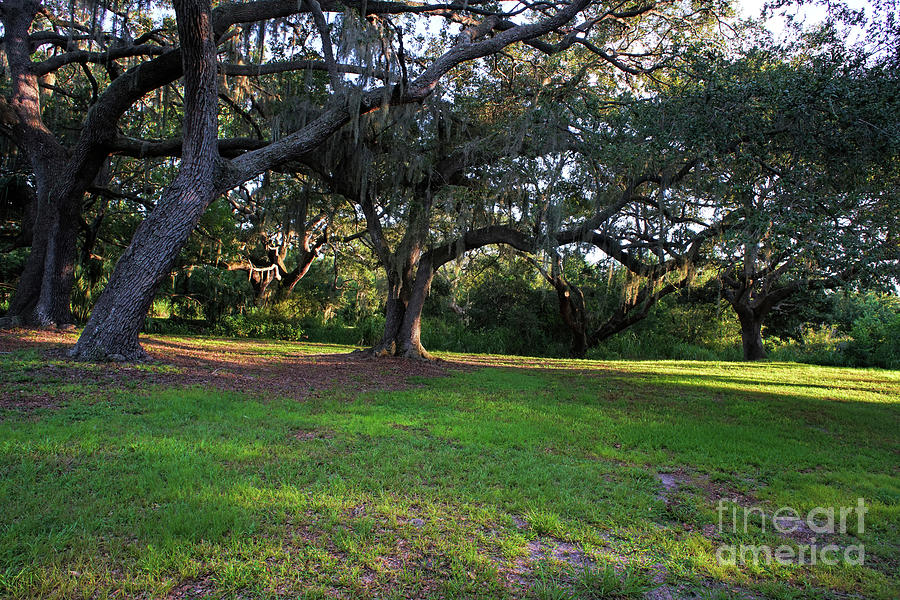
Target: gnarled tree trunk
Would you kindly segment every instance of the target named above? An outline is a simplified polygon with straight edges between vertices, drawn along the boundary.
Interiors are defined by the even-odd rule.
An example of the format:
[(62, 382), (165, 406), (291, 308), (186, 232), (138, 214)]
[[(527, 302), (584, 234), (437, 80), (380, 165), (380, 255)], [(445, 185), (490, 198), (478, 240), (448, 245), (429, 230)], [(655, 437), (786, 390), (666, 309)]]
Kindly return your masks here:
[(428, 295), (433, 277), (433, 270), (430, 257), (426, 255), (419, 260), (413, 276), (414, 266), (408, 256), (403, 270), (388, 269), (388, 292), (385, 310), (385, 323), (384, 332), (380, 341), (368, 351), (375, 356), (399, 356), (411, 358), (433, 359), (421, 343), (421, 320), (424, 303)]
[(11, 302), (8, 315), (17, 317), (27, 324), (45, 325), (71, 323), (70, 300), (73, 277), (77, 220), (72, 218), (72, 210), (78, 207), (70, 202), (73, 197), (66, 185), (71, 176), (66, 174), (67, 153), (42, 121), (40, 83), (31, 63), (28, 32), (35, 15), (40, 9), (40, 3), (30, 0), (9, 0), (0, 5), (0, 11), (5, 31), (5, 48), (11, 76), (9, 119), (15, 138), (28, 157), (37, 185), (34, 207), (34, 232), (31, 242), (31, 251)]
[(37, 305), (33, 312), (33, 318), (36, 324), (61, 326), (72, 322), (71, 299), (74, 282), (74, 269), (76, 254), (78, 211), (71, 203), (65, 203), (55, 210), (45, 225), (48, 230), (47, 244), (44, 256), (43, 275)]
[(265, 259), (251, 257), (245, 260), (227, 264), (227, 269), (231, 271), (246, 271), (254, 293), (254, 298), (257, 305), (264, 305), (269, 295), (271, 284), (275, 281), (280, 282), (280, 288), (285, 295), (292, 293), (295, 287), (308, 272), (314, 262), (320, 255), (320, 248), (330, 240), (327, 231), (316, 240), (312, 239), (314, 232), (308, 230), (301, 233), (301, 246), (295, 267), (289, 271), (285, 263), (289, 247), (287, 240), (280, 248), (269, 248)]
[(564, 278), (556, 267), (553, 273), (546, 276), (557, 292), (560, 314), (563, 321), (569, 329), (572, 335), (571, 353), (573, 357), (582, 358), (586, 355), (586, 351), (647, 317), (650, 311), (659, 299), (687, 285), (690, 279), (686, 278), (676, 283), (671, 283), (657, 289), (652, 281), (645, 285), (635, 297), (622, 301), (615, 311), (599, 326), (593, 325), (593, 321), (585, 306), (583, 291)]
[[(85, 187), (81, 181), (63, 176), (56, 185), (48, 186), (39, 183), (39, 189), (50, 187), (48, 191), (39, 193), (35, 213), (35, 224), (30, 253), (9, 308), (9, 315), (19, 316), (25, 324), (40, 326), (60, 325), (72, 323), (71, 298), (74, 282), (74, 271), (77, 253), (78, 226), (80, 222), (81, 204)], [(68, 164), (54, 161), (55, 167), (64, 172)]]
[[(74, 279), (77, 232), (84, 192), (96, 176), (106, 157), (105, 151), (100, 151), (83, 136), (69, 153), (42, 121), (40, 82), (30, 55), (31, 51), (28, 32), (35, 15), (41, 8), (40, 2), (29, 0), (8, 0), (0, 4), (0, 12), (5, 30), (5, 48), (10, 69), (11, 83), (8, 105), (4, 105), (4, 120), (10, 122), (15, 139), (28, 157), (36, 183), (31, 250), (7, 314), (21, 318), (24, 323), (37, 325), (66, 324), (72, 321), (70, 302)], [(116, 134), (115, 128), (98, 128), (99, 135), (109, 137)], [(86, 126), (82, 133), (92, 130)]]
[(402, 283), (402, 278), (398, 272), (388, 271), (387, 289), (387, 295), (385, 309), (385, 325), (381, 340), (369, 350), (374, 356), (393, 356), (397, 348), (397, 339), (405, 314), (406, 304), (403, 297), (404, 287)]
[(557, 293), (558, 299), (560, 316), (572, 334), (571, 355), (576, 358), (584, 358), (588, 348), (587, 317), (582, 290), (568, 281), (559, 273), (554, 273), (550, 280)]
[(735, 307), (741, 327), (741, 335), (744, 360), (753, 361), (765, 359), (767, 355), (763, 343), (761, 332), (763, 317), (751, 308), (747, 307), (739, 308)]
[(185, 107), (183, 160), (175, 180), (164, 193), (157, 207), (139, 227), (131, 243), (117, 264), (109, 284), (97, 304), (86, 327), (71, 353), (74, 358), (91, 359), (137, 360), (145, 355), (138, 341), (138, 335), (159, 284), (170, 271), (181, 249), (209, 204), (215, 198), (214, 173), (218, 157), (216, 122), (217, 113), (216, 54), (211, 21), (210, 0), (175, 0), (175, 8), (185, 73)]
[(411, 292), (404, 313), (402, 322), (397, 337), (397, 349), (396, 354), (408, 358), (415, 358), (432, 359), (431, 355), (426, 351), (421, 342), (421, 319), (425, 301), (429, 293), (434, 272), (430, 255), (426, 254), (419, 262), (415, 279), (412, 283)]
[[(8, 316), (15, 317), (25, 323), (31, 323), (40, 296), (44, 265), (49, 234), (49, 229), (40, 225), (35, 227), (31, 242), (30, 252), (26, 260), (23, 272), (20, 274), (16, 289), (12, 297), (8, 311)], [(34, 210), (36, 223), (41, 223), (48, 208), (48, 203), (46, 190), (41, 190), (39, 181), (38, 192), (36, 197)]]

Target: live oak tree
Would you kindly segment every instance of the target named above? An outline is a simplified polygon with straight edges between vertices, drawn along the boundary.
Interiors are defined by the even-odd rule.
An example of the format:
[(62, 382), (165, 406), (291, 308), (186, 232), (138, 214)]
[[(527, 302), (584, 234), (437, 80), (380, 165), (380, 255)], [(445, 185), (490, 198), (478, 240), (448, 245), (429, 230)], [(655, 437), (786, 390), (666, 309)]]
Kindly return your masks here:
[[(98, 4), (67, 6), (24, 1), (3, 3), (4, 48), (10, 72), (10, 88), (3, 104), (4, 120), (11, 126), (15, 139), (29, 157), (36, 183), (38, 219), (45, 224), (32, 241), (32, 253), (9, 312), (36, 323), (67, 322), (74, 246), (74, 226), (84, 193), (94, 180), (111, 152), (142, 152), (145, 144), (119, 138), (117, 125), (121, 117), (147, 94), (179, 79), (182, 69), (180, 50), (172, 45), (165, 27), (148, 26), (150, 7), (146, 2), (135, 5), (147, 9), (130, 20), (126, 3), (117, 14)], [(94, 98), (75, 140), (65, 140), (49, 129), (43, 119), (40, 90), (45, 80), (60, 69), (81, 68), (94, 87)], [(469, 29), (463, 38), (477, 37), (495, 26), (504, 33), (479, 50), (460, 52), (434, 64), (414, 91), (410, 85), (401, 101), (413, 101), (429, 91), (435, 77), (459, 62), (495, 50), (513, 42), (538, 36), (573, 18), (588, 2), (568, 7), (545, 24), (522, 28), (496, 17), (482, 29)], [(275, 19), (292, 28), (289, 17), (310, 15), (321, 26), (322, 7), (316, 4), (302, 5), (291, 2), (261, 2), (245, 4), (223, 4), (213, 14), (213, 30), (219, 43), (235, 36), (231, 26)], [(294, 59), (266, 65), (240, 64), (223, 66), (223, 71), (249, 77), (287, 70), (316, 69), (329, 72), (336, 83), (337, 70), (363, 75), (373, 70), (371, 52), (355, 65), (336, 65), (330, 43), (322, 44), (322, 60)], [(451, 8), (412, 7), (402, 4), (367, 6), (366, 13), (373, 19), (392, 14), (424, 14), (474, 24), (473, 18)], [(363, 104), (365, 109), (381, 104), (381, 97), (388, 97), (395, 86), (387, 85), (380, 94), (372, 90)], [(385, 56), (394, 57), (394, 71), (406, 70), (404, 56), (398, 64), (392, 47)], [(354, 9), (351, 5), (326, 5), (324, 11)], [(363, 98), (357, 94), (353, 103), (357, 109)], [(105, 73), (103, 77), (94, 66), (101, 66)]]
[[(713, 220), (721, 224), (702, 252), (689, 257), (692, 268), (715, 274), (706, 286), (710, 293), (729, 302), (739, 318), (745, 359), (753, 360), (765, 357), (761, 330), (767, 314), (798, 291), (850, 285), (854, 283), (898, 280), (897, 210), (898, 144), (896, 78), (885, 65), (869, 62), (869, 55), (845, 49), (832, 39), (826, 52), (799, 52), (787, 63), (780, 53), (758, 48), (740, 59), (703, 59), (694, 64), (695, 72), (686, 82), (625, 112), (628, 129), (646, 138), (646, 154), (676, 156), (695, 162), (692, 175), (680, 182), (668, 181), (666, 191), (649, 204), (652, 226), (620, 234), (621, 238), (644, 243), (648, 253), (673, 230), (698, 232)], [(688, 217), (686, 230), (668, 215), (677, 213)], [(634, 214), (631, 221), (638, 223), (643, 216)], [(626, 143), (616, 146), (621, 149), (635, 146)], [(694, 208), (685, 214), (678, 206)], [(672, 206), (666, 215), (663, 202)]]
[[(422, 306), (435, 270), (477, 248), (505, 244), (547, 259), (547, 271), (576, 339), (576, 353), (645, 314), (657, 299), (690, 281), (690, 272), (714, 262), (723, 297), (731, 283), (757, 285), (750, 297), (788, 282), (831, 284), (841, 275), (884, 272), (885, 266), (835, 270), (855, 249), (890, 248), (896, 206), (884, 190), (893, 177), (890, 146), (877, 131), (866, 144), (848, 147), (855, 166), (829, 161), (831, 139), (798, 144), (804, 130), (825, 122), (796, 120), (796, 95), (771, 93), (790, 78), (726, 74), (718, 80), (692, 73), (703, 85), (673, 87), (668, 110), (682, 113), (653, 122), (660, 111), (626, 115), (619, 140), (609, 136), (608, 107), (652, 104), (654, 84), (669, 84), (668, 73), (685, 72), (686, 32), (715, 23), (717, 7), (708, 3), (560, 4), (557, 12), (498, 13), (488, 4), (305, 3), (269, 1), (221, 5), (209, 14), (214, 51), (211, 90), (189, 88), (182, 40), (162, 4), (109, 7), (11, 2), (3, 4), (4, 46), (12, 75), (2, 104), (5, 129), (32, 164), (37, 222), (30, 259), (9, 312), (35, 323), (66, 323), (78, 228), (83, 238), (82, 262), (107, 222), (107, 202), (128, 202), (145, 221), (125, 253), (75, 352), (84, 358), (140, 358), (137, 336), (150, 302), (209, 203), (224, 193), (235, 208), (245, 253), (228, 257), (232, 268), (244, 269), (259, 294), (294, 287), (321, 249), (342, 239), (370, 245), (389, 282), (386, 329), (376, 352), (426, 357), (420, 338)], [(607, 254), (630, 269), (634, 283), (616, 315), (594, 321), (578, 306), (578, 289), (555, 264), (564, 247)], [(820, 250), (803, 250), (783, 269), (755, 265), (742, 283), (737, 275), (750, 245), (766, 260), (782, 255), (772, 249), (830, 231), (841, 251), (819, 265), (808, 260)], [(50, 75), (77, 82), (85, 109), (72, 132), (49, 116), (57, 97)], [(880, 109), (847, 117), (845, 96), (835, 109), (854, 125), (829, 124), (820, 129), (859, 140), (886, 124)], [(452, 28), (419, 40), (415, 22), (430, 19), (453, 24)], [(863, 102), (877, 107), (897, 84), (885, 67), (881, 89)], [(812, 234), (793, 239), (787, 229), (798, 210)], [(826, 173), (868, 172), (869, 180), (822, 177)], [(202, 141), (209, 120), (215, 124), (214, 144)], [(768, 60), (775, 73), (797, 65)], [(636, 94), (623, 102), (618, 93), (630, 84)], [(377, 124), (388, 132), (369, 139), (369, 130)], [(772, 115), (794, 124), (784, 132)], [(273, 190), (271, 181), (300, 181)], [(440, 133), (439, 118), (457, 130)], [(798, 86), (813, 97), (824, 88)], [(336, 191), (352, 203), (335, 202)], [(133, 177), (142, 168), (151, 178)]]
[[(119, 261), (106, 289), (73, 351), (74, 356), (84, 358), (120, 357), (139, 358), (143, 354), (136, 338), (156, 289), (201, 214), (216, 196), (275, 167), (310, 152), (359, 115), (393, 105), (421, 102), (431, 94), (441, 77), (458, 64), (493, 54), (516, 42), (530, 41), (553, 32), (571, 22), (591, 4), (585, 0), (558, 6), (556, 11), (532, 23), (514, 24), (495, 16), (477, 20), (473, 17), (447, 50), (431, 61), (415, 76), (410, 75), (405, 55), (383, 65), (399, 73), (399, 82), (345, 94), (326, 28), (321, 27), (325, 68), (332, 80), (333, 91), (323, 107), (309, 115), (309, 122), (278, 140), (229, 160), (220, 155), (215, 145), (203, 145), (203, 162), (208, 164), (213, 187), (195, 186), (189, 192), (177, 178), (135, 235), (131, 245)], [(322, 13), (313, 3), (306, 11), (293, 2), (228, 5), (232, 19), (221, 19), (222, 12), (210, 16), (210, 34), (217, 40), (225, 31), (227, 26), (241, 19), (258, 21), (265, 17), (287, 16), (300, 12)], [(420, 12), (424, 9), (400, 5), (383, 6), (375, 4), (370, 9), (400, 12)], [(185, 120), (215, 118), (215, 105), (201, 104), (207, 115), (185, 114)], [(613, 18), (615, 10), (600, 12), (594, 19)], [(215, 96), (215, 84), (203, 94)], [(186, 83), (193, 79), (194, 71), (187, 71)], [(175, 59), (181, 57), (181, 49), (172, 51)], [(461, 13), (479, 11), (460, 7)], [(346, 19), (357, 19), (353, 13), (346, 13)], [(178, 177), (186, 171), (183, 164)], [(188, 159), (185, 150), (182, 161)], [(443, 6), (438, 12), (447, 13)]]
[[(384, 337), (370, 351), (378, 355), (393, 354), (410, 357), (428, 357), (421, 343), (421, 313), (434, 273), (451, 260), (459, 259), (472, 250), (502, 244), (530, 253), (536, 252), (547, 234), (545, 219), (551, 216), (539, 208), (543, 202), (530, 198), (533, 192), (520, 183), (522, 172), (515, 163), (550, 160), (559, 164), (558, 155), (570, 142), (570, 135), (565, 132), (566, 124), (536, 110), (545, 91), (552, 97), (556, 86), (547, 84), (549, 72), (562, 69), (559, 63), (539, 68), (506, 55), (493, 61), (490, 70), (453, 79), (448, 85), (454, 98), (448, 105), (461, 114), (453, 117), (436, 104), (433, 116), (412, 129), (430, 133), (411, 138), (413, 153), (401, 138), (378, 143), (395, 151), (382, 156), (380, 167), (366, 156), (377, 154), (366, 147), (358, 146), (342, 164), (323, 169), (325, 178), (346, 197), (356, 200), (366, 218), (371, 245), (388, 279)], [(648, 74), (662, 63), (672, 49), (663, 42), (673, 29), (644, 33), (658, 35), (659, 46), (652, 52), (614, 57), (589, 42), (578, 79), (565, 81), (565, 87), (576, 87), (587, 74), (605, 69), (605, 79), (615, 79), (609, 73)], [(634, 28), (617, 31), (604, 41), (618, 43), (623, 51), (646, 23), (636, 23)], [(709, 10), (672, 15), (694, 25), (710, 19)], [(477, 86), (479, 93), (460, 96), (458, 88)], [(611, 237), (595, 238), (603, 246), (615, 245)], [(556, 49), (537, 47), (553, 57)], [(501, 112), (491, 112), (493, 103), (504, 108)], [(564, 68), (573, 69), (574, 65), (564, 61)], [(456, 139), (445, 133), (453, 129)]]
[(492, 192), (483, 186), (479, 175), (487, 163), (508, 154), (507, 150), (483, 144), (484, 128), (467, 122), (465, 114), (455, 114), (453, 105), (432, 100), (427, 111), (395, 111), (387, 120), (376, 117), (362, 124), (357, 141), (335, 138), (322, 154), (306, 160), (329, 188), (355, 205), (365, 224), (367, 234), (364, 239), (384, 274), (387, 285), (385, 304), (385, 326), (382, 339), (369, 351), (376, 355), (398, 355), (417, 358), (430, 356), (421, 344), (421, 315), (434, 273), (452, 259), (469, 250), (504, 240), (487, 236), (465, 248), (465, 234), (474, 228), (482, 231), (499, 215), (489, 207), (490, 199), (478, 199), (473, 187), (491, 197)]
[[(162, 210), (163, 199), (140, 228), (129, 250), (123, 255), (73, 354), (90, 359), (113, 355), (130, 358), (142, 355), (136, 337), (157, 284), (171, 263), (170, 252), (158, 247), (179, 248), (197, 217), (214, 196), (253, 178), (276, 166), (305, 155), (359, 115), (387, 106), (420, 102), (429, 96), (440, 78), (458, 64), (493, 54), (520, 40), (551, 54), (579, 43), (588, 43), (593, 30), (616, 29), (615, 23), (652, 14), (653, 4), (596, 6), (585, 0), (557, 6), (556, 12), (535, 11), (536, 23), (514, 24), (502, 14), (483, 14), (487, 9), (470, 4), (458, 7), (413, 7), (403, 4), (366, 4), (366, 14), (417, 13), (463, 23), (464, 28), (445, 52), (430, 61), (413, 78), (409, 45), (402, 51), (393, 45), (367, 46), (348, 52), (347, 59), (360, 59), (356, 66), (337, 63), (327, 27), (322, 27), (321, 13), (330, 8), (283, 3), (224, 5), (212, 15), (213, 33), (220, 40), (230, 24), (266, 18), (282, 18), (298, 13), (310, 14), (318, 24), (323, 59), (313, 65), (308, 59), (257, 67), (228, 67), (225, 72), (244, 76), (259, 75), (283, 69), (316, 68), (328, 72), (331, 90), (322, 106), (306, 111), (300, 120), (305, 122), (296, 131), (264, 146), (232, 158), (216, 157), (215, 189), (205, 203), (198, 200), (171, 210)], [(371, 35), (370, 27), (377, 27), (379, 33), (394, 31), (382, 18), (361, 19), (352, 12), (339, 15), (345, 30), (352, 25)], [(386, 76), (397, 82), (379, 87), (366, 83), (368, 74)], [(146, 63), (156, 67), (179, 56), (177, 48)], [(170, 81), (179, 72), (169, 64), (160, 80)], [(345, 74), (363, 75), (363, 82), (349, 82)], [(619, 59), (600, 48), (598, 54), (613, 62)], [(163, 228), (173, 236), (163, 240), (155, 231)], [(576, 16), (586, 10), (586, 17), (577, 21)]]
[(879, 65), (867, 65), (864, 58), (851, 53), (839, 54), (833, 47), (831, 56), (814, 56), (795, 66), (782, 65), (744, 74), (740, 83), (719, 80), (717, 93), (739, 96), (745, 106), (735, 120), (743, 129), (741, 149), (723, 167), (722, 176), (729, 185), (722, 198), (740, 211), (743, 218), (720, 239), (713, 256), (720, 296), (732, 306), (739, 318), (745, 360), (765, 358), (761, 329), (770, 312), (798, 292), (899, 280), (900, 258), (897, 185), (900, 150), (896, 74)]
[[(5, 1), (0, 8), (4, 32), (3, 46), (10, 76), (7, 95), (0, 101), (0, 110), (15, 142), (28, 158), (35, 183), (34, 221), (38, 223), (31, 240), (31, 253), (8, 312), (30, 322), (39, 324), (71, 322), (69, 299), (71, 290), (78, 219), (85, 192), (100, 171), (110, 151), (105, 147), (114, 141), (118, 116), (147, 91), (133, 74), (118, 76), (121, 63), (137, 56), (151, 56), (163, 53), (165, 45), (142, 34), (127, 40), (121, 36), (130, 37), (129, 27), (116, 25), (114, 31), (104, 30), (97, 24), (80, 24), (74, 19), (67, 21), (57, 5), (43, 6), (39, 1)], [(65, 137), (50, 129), (44, 119), (42, 104), (45, 89), (52, 88), (58, 71), (82, 67), (95, 85), (93, 103), (78, 135)], [(87, 65), (106, 63), (110, 79), (115, 78), (100, 97), (95, 76)]]
[[(572, 355), (584, 356), (587, 350), (645, 318), (658, 300), (690, 284), (712, 242), (735, 217), (730, 211), (710, 212), (719, 203), (716, 196), (693, 185), (714, 155), (683, 143), (679, 136), (682, 115), (665, 111), (658, 97), (636, 98), (632, 95), (603, 96), (582, 93), (566, 106), (570, 127), (574, 130), (568, 164), (558, 164), (557, 171), (566, 170), (565, 184), (545, 185), (555, 179), (544, 175), (534, 179), (534, 196), (545, 202), (534, 224), (540, 243), (535, 246), (542, 258), (533, 262), (557, 293), (560, 317), (572, 333)], [(620, 264), (627, 274), (621, 302), (611, 311), (601, 315), (592, 313), (585, 301), (582, 288), (566, 275), (562, 257), (573, 253), (585, 256), (606, 257)]]
[[(578, 201), (557, 200), (567, 229), (545, 238), (558, 244), (573, 243), (603, 251), (627, 268), (633, 283), (618, 310), (600, 324), (586, 311), (582, 291), (565, 276), (557, 248), (549, 244), (544, 275), (558, 293), (562, 319), (572, 331), (574, 355), (644, 317), (658, 298), (684, 287), (701, 268), (713, 273), (717, 293), (731, 304), (741, 321), (745, 358), (763, 358), (761, 327), (766, 315), (792, 294), (808, 288), (831, 288), (867, 277), (868, 281), (897, 279), (897, 166), (896, 80), (886, 60), (874, 65), (870, 53), (846, 49), (825, 33), (784, 61), (785, 50), (754, 49), (740, 59), (725, 59), (712, 52), (697, 55), (677, 78), (648, 95), (610, 100), (582, 95), (570, 104), (570, 122), (576, 125), (581, 168), (571, 167), (569, 177), (584, 172), (582, 190), (615, 188), (630, 180), (618, 202), (608, 203), (603, 219), (589, 216), (577, 235), (572, 235)], [(597, 201), (585, 207), (590, 216)]]

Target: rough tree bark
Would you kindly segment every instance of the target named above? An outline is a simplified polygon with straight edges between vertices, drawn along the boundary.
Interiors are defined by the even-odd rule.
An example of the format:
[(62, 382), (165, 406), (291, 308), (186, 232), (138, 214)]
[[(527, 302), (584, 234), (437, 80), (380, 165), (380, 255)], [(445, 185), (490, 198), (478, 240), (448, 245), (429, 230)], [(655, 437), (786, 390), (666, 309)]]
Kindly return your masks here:
[(407, 358), (432, 359), (432, 355), (425, 349), (421, 341), (421, 320), (424, 303), (429, 293), (434, 272), (430, 256), (426, 255), (418, 260), (415, 270), (411, 267), (401, 274), (395, 271), (389, 275), (388, 296), (386, 304), (385, 327), (382, 338), (374, 347), (367, 351), (375, 356), (398, 356)]
[(364, 195), (360, 200), (360, 206), (365, 216), (370, 239), (387, 277), (388, 291), (385, 310), (385, 327), (381, 340), (367, 352), (375, 356), (401, 356), (412, 358), (430, 359), (431, 355), (421, 345), (421, 315), (425, 299), (428, 294), (433, 273), (429, 257), (423, 261), (422, 253), (431, 215), (431, 203), (430, 176), (420, 186), (418, 198), (412, 203), (408, 225), (400, 242), (393, 253), (387, 245), (380, 221), (370, 195)]
[(767, 355), (764, 346), (761, 331), (764, 316), (759, 314), (749, 306), (742, 306), (740, 307), (734, 306), (740, 323), (743, 353), (744, 359), (748, 361), (755, 361), (765, 359)]
[(28, 157), (36, 181), (35, 228), (29, 257), (12, 300), (8, 314), (34, 325), (64, 324), (71, 321), (70, 300), (74, 278), (77, 231), (84, 196), (108, 157), (111, 145), (118, 134), (117, 120), (133, 103), (151, 89), (177, 77), (179, 70), (171, 68), (174, 61), (180, 62), (180, 51), (167, 52), (150, 66), (142, 65), (117, 78), (91, 107), (74, 144), (66, 149), (42, 121), (40, 98), (40, 78), (65, 64), (67, 59), (80, 56), (77, 51), (60, 54), (41, 62), (31, 62), (32, 45), (27, 32), (35, 16), (43, 8), (38, 0), (6, 0), (0, 4), (0, 12), (6, 35), (4, 40), (11, 79), (9, 100), (2, 99), (3, 112), (15, 115), (12, 125), (13, 137)]
[(571, 355), (576, 358), (584, 358), (588, 349), (588, 317), (585, 306), (583, 293), (581, 289), (567, 280), (562, 273), (561, 266), (558, 260), (556, 260), (550, 273), (543, 272), (544, 276), (554, 288), (557, 294), (560, 316), (566, 326), (570, 331), (572, 338), (570, 350)]
[(427, 253), (419, 262), (411, 290), (397, 338), (398, 343), (397, 354), (407, 358), (416, 358), (431, 359), (432, 357), (426, 350), (421, 342), (421, 320), (424, 303), (429, 293), (434, 271), (431, 255)]
[(97, 304), (86, 327), (71, 353), (73, 357), (91, 360), (138, 360), (145, 356), (138, 342), (138, 334), (158, 286), (171, 269), (178, 254), (204, 212), (215, 196), (214, 180), (217, 157), (217, 104), (216, 53), (209, 0), (176, 0), (174, 3), (185, 73), (191, 74), (185, 80), (185, 104), (183, 157), (176, 179), (164, 192), (156, 208), (140, 226), (131, 243), (117, 264), (109, 284)]
[(721, 295), (732, 307), (738, 317), (741, 329), (742, 346), (744, 360), (751, 361), (764, 360), (767, 356), (763, 341), (761, 329), (768, 314), (783, 301), (800, 289), (801, 285), (796, 282), (774, 287), (752, 277), (753, 272), (749, 278), (734, 279), (723, 273), (720, 281), (725, 286)]
[(76, 221), (71, 220), (73, 206), (66, 185), (71, 176), (66, 176), (67, 154), (62, 146), (45, 125), (41, 116), (39, 77), (32, 66), (28, 30), (41, 5), (36, 0), (10, 0), (0, 4), (0, 13), (5, 31), (5, 48), (11, 76), (11, 88), (6, 112), (11, 113), (12, 129), (17, 142), (28, 158), (36, 181), (34, 216), (35, 227), (31, 242), (32, 249), (9, 308), (8, 316), (17, 317), (25, 323), (39, 325), (71, 323), (70, 300), (75, 254)]

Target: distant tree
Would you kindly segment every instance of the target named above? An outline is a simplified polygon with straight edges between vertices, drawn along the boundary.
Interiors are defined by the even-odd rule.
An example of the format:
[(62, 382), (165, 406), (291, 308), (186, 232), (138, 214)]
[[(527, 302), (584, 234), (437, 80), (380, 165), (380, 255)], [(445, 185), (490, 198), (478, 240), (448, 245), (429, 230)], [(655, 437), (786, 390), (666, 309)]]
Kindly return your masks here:
[[(754, 49), (742, 57), (727, 59), (703, 49), (679, 76), (657, 87), (653, 95), (606, 100), (582, 94), (571, 106), (570, 122), (578, 128), (578, 154), (568, 175), (581, 174), (585, 189), (598, 189), (594, 202), (567, 199), (565, 193), (553, 202), (558, 216), (545, 222), (549, 240), (547, 278), (558, 291), (562, 319), (573, 332), (573, 353), (580, 355), (593, 344), (643, 318), (658, 299), (692, 282), (691, 274), (702, 269), (716, 273), (706, 286), (733, 306), (741, 324), (745, 357), (751, 361), (765, 356), (760, 330), (767, 314), (796, 292), (854, 284), (869, 285), (898, 279), (898, 130), (898, 79), (888, 63), (861, 51), (844, 48), (827, 29), (786, 60), (780, 49)], [(602, 325), (585, 312), (582, 291), (567, 278), (554, 246), (567, 244), (604, 253), (627, 268), (633, 281), (618, 310)]]
[(227, 270), (246, 272), (253, 289), (257, 304), (262, 304), (269, 298), (289, 295), (307, 273), (315, 260), (330, 246), (350, 242), (366, 234), (364, 229), (342, 235), (342, 231), (352, 226), (352, 220), (347, 213), (346, 202), (336, 200), (330, 192), (324, 191), (313, 176), (296, 174), (289, 176), (272, 174), (264, 178), (262, 184), (252, 189), (244, 186), (225, 194), (237, 218), (235, 233), (241, 251), (237, 260), (226, 260)]
[[(900, 280), (900, 201), (898, 197), (900, 142), (897, 100), (900, 83), (894, 72), (865, 65), (861, 58), (817, 55), (797, 66), (779, 65), (762, 70), (739, 82), (718, 80), (716, 94), (731, 94), (749, 107), (740, 118), (746, 125), (740, 149), (722, 172), (729, 186), (725, 198), (741, 212), (742, 220), (721, 237), (713, 255), (722, 297), (730, 303), (740, 319), (745, 359), (752, 360), (766, 357), (760, 330), (767, 316), (784, 301), (799, 293), (851, 285), (874, 285)], [(773, 131), (769, 136), (754, 135), (754, 131)]]

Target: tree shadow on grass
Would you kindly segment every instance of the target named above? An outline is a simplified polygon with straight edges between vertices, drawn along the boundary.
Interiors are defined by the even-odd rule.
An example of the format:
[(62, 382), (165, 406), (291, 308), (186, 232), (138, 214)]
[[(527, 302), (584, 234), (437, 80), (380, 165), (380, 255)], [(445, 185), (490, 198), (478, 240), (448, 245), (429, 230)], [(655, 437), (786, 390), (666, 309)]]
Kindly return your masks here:
[[(0, 424), (0, 437), (6, 440), (0, 464), (5, 479), (0, 554), (8, 571), (37, 568), (55, 578), (86, 571), (114, 587), (127, 580), (137, 590), (181, 588), (185, 581), (201, 580), (218, 590), (299, 591), (314, 583), (355, 595), (402, 588), (412, 598), (426, 590), (440, 595), (465, 581), (470, 593), (496, 596), (504, 563), (515, 563), (536, 539), (555, 539), (600, 556), (606, 549), (637, 565), (682, 564), (686, 551), (698, 566), (707, 558), (704, 542), (683, 546), (696, 535), (681, 528), (660, 494), (654, 472), (673, 469), (738, 482), (768, 490), (770, 503), (788, 485), (803, 487), (806, 502), (828, 506), (837, 498), (882, 495), (872, 514), (874, 531), (890, 531), (897, 501), (878, 488), (898, 488), (895, 433), (900, 416), (895, 404), (823, 397), (824, 383), (788, 385), (711, 373), (660, 374), (632, 364), (579, 369), (526, 360), (520, 369), (504, 358), (501, 369), (466, 370), (430, 380), (416, 390), (379, 387), (384, 380), (341, 379), (339, 366), (367, 378), (398, 363), (328, 356), (281, 355), (242, 367), (219, 348), (204, 354), (190, 343), (153, 339), (147, 345), (166, 353), (197, 351), (174, 374), (121, 365), (81, 367), (76, 363), (41, 365), (59, 345), (58, 339), (34, 341), (38, 356), (27, 365), (38, 388), (48, 368), (73, 370), (53, 375), (61, 380), (114, 370), (119, 378), (152, 386), (149, 391), (122, 392), (117, 403), (89, 405), (74, 402), (38, 421), (16, 419)], [(223, 395), (216, 382), (225, 368), (258, 378), (275, 397), (286, 396), (266, 378), (309, 372), (318, 365), (327, 369), (329, 386), (343, 385), (351, 397), (313, 403), (259, 402), (252, 385)], [(707, 497), (692, 513), (701, 526), (714, 499)], [(893, 581), (891, 554), (878, 569)], [(879, 543), (896, 547), (896, 528)], [(783, 574), (765, 571), (761, 576), (778, 580)], [(162, 379), (139, 379), (145, 370)], [(184, 370), (204, 377), (183, 380)], [(823, 418), (832, 432), (822, 435)], [(365, 402), (350, 402), (364, 391)], [(711, 575), (696, 565), (699, 578)], [(512, 516), (528, 525), (523, 531)]]
[[(77, 334), (47, 330), (17, 330), (0, 332), (0, 360), (5, 358), (11, 369), (0, 371), (0, 407), (52, 406), (69, 400), (75, 393), (69, 389), (41, 390), (42, 403), (26, 401), (42, 382), (75, 381), (104, 390), (113, 390), (118, 387), (179, 386), (195, 385), (229, 391), (239, 391), (272, 398), (281, 397), (302, 399), (318, 392), (331, 391), (356, 393), (365, 391), (399, 389), (414, 385), (410, 378), (441, 376), (466, 366), (443, 361), (436, 363), (389, 358), (373, 360), (345, 353), (314, 354), (306, 345), (264, 340), (215, 340), (215, 346), (207, 344), (208, 340), (199, 338), (194, 342), (155, 337), (141, 338), (151, 360), (147, 363), (82, 363), (69, 360), (65, 354), (77, 338)], [(16, 368), (16, 353), (25, 350), (37, 351), (37, 359), (29, 358), (25, 367)], [(14, 386), (9, 373), (18, 369), (17, 380), (29, 382), (29, 386)]]

